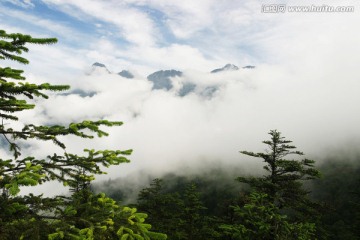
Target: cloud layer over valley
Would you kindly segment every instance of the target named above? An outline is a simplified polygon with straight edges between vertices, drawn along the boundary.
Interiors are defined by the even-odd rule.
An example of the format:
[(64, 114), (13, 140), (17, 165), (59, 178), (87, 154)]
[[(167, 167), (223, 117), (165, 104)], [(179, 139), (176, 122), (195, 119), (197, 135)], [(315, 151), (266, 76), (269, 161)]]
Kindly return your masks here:
[[(182, 76), (171, 78), (174, 87), (168, 91), (152, 89), (152, 81), (139, 77), (130, 79), (105, 72), (82, 76), (73, 85), (73, 93), (52, 96), (49, 100), (39, 103), (35, 114), (27, 118), (43, 123), (66, 123), (88, 119), (98, 119), (121, 120), (125, 123), (122, 127), (109, 129), (110, 137), (88, 141), (68, 139), (70, 152), (80, 152), (84, 148), (134, 149), (130, 164), (113, 167), (108, 171), (112, 178), (134, 174), (134, 171), (142, 170), (148, 173), (160, 173), (172, 171), (196, 171), (210, 165), (237, 165), (249, 169), (254, 166), (246, 164), (251, 160), (239, 154), (239, 150), (264, 151), (261, 141), (268, 138), (267, 133), (270, 129), (278, 129), (298, 147), (310, 156), (317, 157), (329, 148), (346, 146), (349, 142), (359, 142), (359, 116), (356, 102), (360, 102), (357, 92), (359, 85), (354, 71), (345, 71), (342, 76), (348, 84), (338, 80), (336, 75), (313, 78), (309, 78), (308, 72), (300, 69), (295, 73), (278, 66), (263, 65), (252, 69), (244, 69), (214, 73), (194, 71), (184, 72)], [(197, 85), (195, 91), (182, 97), (177, 92), (186, 81)], [(215, 85), (217, 89), (211, 97), (202, 95), (202, 90)], [(80, 96), (75, 89), (93, 93), (88, 96)], [(47, 154), (42, 147), (40, 143), (38, 152)]]

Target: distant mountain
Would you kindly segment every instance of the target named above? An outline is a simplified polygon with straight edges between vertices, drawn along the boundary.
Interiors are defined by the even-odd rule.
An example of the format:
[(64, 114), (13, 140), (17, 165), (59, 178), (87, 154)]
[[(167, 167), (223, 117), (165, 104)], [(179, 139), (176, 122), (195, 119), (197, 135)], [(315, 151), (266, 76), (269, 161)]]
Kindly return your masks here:
[(100, 67), (105, 68), (107, 67), (103, 64), (98, 62), (96, 62), (91, 65), (94, 67)]
[(182, 72), (175, 70), (162, 70), (153, 73), (148, 76), (147, 79), (152, 82), (153, 82), (153, 89), (162, 89), (169, 90), (173, 88), (170, 78), (175, 77), (180, 77), (182, 76)]
[(126, 70), (123, 70), (117, 74), (121, 76), (122, 76), (122, 77), (130, 79), (134, 78), (134, 75), (130, 72)]
[(190, 82), (186, 82), (186, 84), (185, 82), (180, 90), (179, 89), (178, 95), (182, 97), (183, 97), (190, 93), (194, 91), (196, 87), (196, 84)]
[(92, 66), (90, 74), (97, 73), (111, 73), (104, 64), (98, 62), (94, 62), (96, 63), (92, 64)]
[[(107, 69), (106, 65), (98, 62), (96, 62), (92, 64), (90, 72), (89, 71), (88, 75), (97, 74), (102, 74), (106, 73), (107, 74), (111, 74), (111, 72)], [(123, 70), (117, 74), (121, 76), (123, 76), (122, 77), (130, 79), (134, 78), (134, 76), (130, 71), (126, 70)]]
[(256, 66), (249, 65), (248, 66), (244, 66), (243, 69), (254, 69), (255, 67)]
[[(153, 89), (164, 89), (169, 90), (173, 87), (170, 78), (173, 77), (177, 77), (175, 76), (181, 77), (183, 72), (175, 70), (171, 69), (173, 70), (163, 70), (157, 71), (149, 75), (147, 78), (150, 81), (154, 83)], [(98, 62), (94, 62), (92, 66), (91, 70), (89, 74), (96, 73), (111, 73), (104, 64)], [(229, 63), (224, 66), (225, 67), (215, 69), (211, 71), (211, 73), (215, 73), (227, 71), (236, 71), (240, 69), (238, 66)], [(127, 70), (123, 70), (117, 74), (125, 78), (129, 78), (130, 79), (134, 78), (134, 75), (129, 71)], [(248, 65), (241, 68), (245, 69), (253, 69), (256, 67), (251, 65)], [(191, 88), (193, 87), (187, 86), (187, 88)]]
[(234, 71), (239, 70), (239, 67), (235, 66), (237, 65), (230, 64), (226, 64), (224, 67), (212, 70), (211, 73), (216, 73), (226, 71)]
[[(179, 71), (173, 69), (171, 70), (163, 70), (157, 71), (147, 76), (148, 80), (153, 83), (152, 90), (161, 89), (167, 91), (171, 90), (174, 87), (172, 83), (171, 78), (178, 77), (183, 77), (183, 72)], [(208, 86), (203, 89), (199, 88), (195, 83), (183, 81), (187, 79), (182, 79), (182, 86), (177, 92), (177, 96), (183, 97), (187, 95), (192, 92), (196, 91), (198, 95), (208, 98), (210, 98), (219, 90), (219, 86), (215, 85), (211, 86)], [(95, 62), (92, 66), (91, 71), (88, 75), (97, 74), (112, 74), (103, 63)], [(229, 71), (235, 71), (239, 70), (239, 67), (233, 64), (226, 64), (224, 67), (212, 70), (211, 73), (217, 73)], [(66, 94), (76, 94), (82, 97), (90, 97), (94, 96), (97, 92), (84, 92), (80, 90), (75, 90)], [(134, 78), (134, 76), (129, 70), (123, 70), (116, 75), (130, 79)], [(256, 67), (254, 66), (248, 65), (241, 68), (245, 69), (252, 69)]]
[[(153, 88), (151, 89), (162, 89), (167, 91), (173, 88), (173, 86), (171, 80), (172, 77), (180, 77), (184, 74), (180, 71), (174, 70), (162, 70), (153, 73), (148, 76), (147, 79), (152, 82), (153, 82)], [(178, 95), (182, 97), (186, 96), (186, 95), (195, 90), (196, 86), (194, 83), (189, 82), (185, 82), (182, 87), (178, 92)]]

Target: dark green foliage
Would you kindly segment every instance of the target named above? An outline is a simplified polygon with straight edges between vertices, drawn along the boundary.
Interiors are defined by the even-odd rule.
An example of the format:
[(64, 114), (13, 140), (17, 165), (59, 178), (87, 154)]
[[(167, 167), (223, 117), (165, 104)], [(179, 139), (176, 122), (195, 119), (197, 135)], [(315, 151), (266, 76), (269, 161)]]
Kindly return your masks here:
[(159, 179), (154, 179), (149, 188), (146, 188), (140, 191), (139, 195), (138, 204), (139, 209), (149, 214), (149, 221), (156, 231), (166, 233), (170, 239), (187, 240), (195, 239), (199, 240), (204, 239), (215, 239), (217, 232), (215, 231), (216, 227), (209, 225), (214, 221), (204, 214), (206, 209), (201, 199), (195, 183), (191, 183), (187, 184), (184, 189), (177, 189), (181, 191), (168, 193), (164, 186), (163, 180)]
[(249, 240), (288, 240), (292, 239), (297, 240), (301, 239), (303, 240), (314, 239), (315, 228), (315, 224), (311, 223), (292, 223), (288, 222), (286, 215), (282, 215), (279, 210), (270, 200), (266, 194), (253, 192), (250, 195), (247, 203), (243, 207), (235, 206), (233, 208), (238, 220), (234, 223), (230, 225), (228, 224), (221, 225), (220, 229), (223, 229), (225, 235), (230, 237), (230, 239)]
[(190, 240), (203, 239), (206, 234), (204, 230), (205, 226), (205, 220), (203, 216), (203, 212), (206, 208), (204, 207), (202, 202), (200, 199), (200, 194), (197, 190), (196, 184), (192, 183), (186, 187), (184, 197), (183, 196), (184, 202), (183, 216), (184, 224), (183, 228), (187, 235), (186, 239)]
[(177, 193), (165, 193), (163, 190), (162, 179), (154, 179), (149, 188), (146, 188), (140, 191), (138, 199), (138, 208), (143, 211), (149, 214), (148, 220), (153, 226), (154, 230), (165, 233), (169, 236), (169, 239), (184, 239), (184, 235), (186, 234), (182, 229), (182, 212), (184, 207), (179, 194)]
[(358, 236), (358, 239), (360, 239), (360, 177), (358, 177), (356, 186), (354, 191), (352, 192), (353, 196), (351, 203), (353, 206), (353, 210), (354, 220), (352, 225), (351, 226), (351, 230), (354, 235), (354, 236)]
[[(320, 180), (314, 181), (312, 185), (312, 198), (322, 202), (326, 206), (321, 220), (322, 226), (327, 236), (327, 238), (332, 240), (339, 239), (347, 239), (351, 240), (360, 239), (360, 204), (360, 167), (359, 162), (360, 156), (350, 157), (352, 151), (350, 150), (338, 156), (328, 156), (326, 162), (319, 166), (319, 167), (324, 177)], [(352, 157), (353, 162), (350, 162)]]
[[(193, 227), (187, 223), (191, 218), (195, 218), (198, 223), (195, 229), (189, 231), (201, 231), (201, 237), (198, 239), (223, 239), (218, 228), (219, 225), (225, 222), (231, 222), (233, 218), (233, 211), (227, 206), (239, 203), (239, 196), (240, 186), (234, 181), (236, 168), (231, 172), (227, 169), (216, 168), (191, 176), (180, 176), (173, 174), (168, 174), (159, 179), (153, 180), (149, 187), (142, 189), (139, 195), (138, 205), (134, 205), (140, 210), (149, 214), (148, 220), (153, 226), (154, 230), (167, 233), (170, 239), (187, 239), (186, 231)], [(105, 181), (101, 184), (92, 185), (95, 191), (104, 191), (115, 199), (128, 202), (133, 199), (133, 194), (138, 192), (138, 186), (128, 178), (123, 178)], [(189, 211), (194, 213), (190, 217), (184, 214), (186, 204)], [(186, 190), (192, 187), (192, 194)]]
[[(161, 177), (162, 193), (179, 193), (180, 195), (184, 195), (184, 191), (189, 184), (196, 183), (197, 191), (201, 193), (200, 198), (206, 208), (204, 211), (205, 214), (211, 216), (223, 216), (228, 214), (229, 212), (228, 206), (236, 203), (239, 198), (239, 192), (242, 188), (234, 179), (242, 169), (232, 166), (230, 171), (228, 168), (211, 168), (200, 173), (189, 176), (184, 176), (173, 174), (167, 174)], [(140, 184), (134, 184), (133, 178), (123, 178), (111, 179), (91, 185), (95, 192), (104, 192), (118, 201), (133, 203), (138, 196), (140, 190), (144, 188), (149, 180), (147, 179), (153, 179), (153, 176), (140, 175), (144, 178), (136, 181), (137, 183), (140, 182)]]
[[(48, 97), (43, 91), (60, 91), (69, 89), (69, 86), (61, 85), (53, 85), (46, 83), (38, 85), (24, 82), (23, 71), (6, 67), (0, 67), (0, 118), (2, 119), (0, 127), (0, 135), (9, 146), (9, 152), (13, 155), (13, 159), (0, 159), (0, 239), (125, 239), (147, 239), (166, 239), (166, 235), (149, 231), (152, 226), (144, 223), (147, 214), (137, 213), (136, 209), (121, 206), (103, 194), (94, 195), (89, 189), (90, 183), (97, 174), (106, 174), (101, 168), (128, 162), (127, 156), (131, 154), (132, 150), (103, 150), (85, 149), (83, 157), (65, 151), (66, 146), (64, 142), (60, 141), (59, 137), (72, 135), (83, 138), (103, 137), (109, 135), (101, 127), (121, 126), (122, 122), (102, 120), (96, 121), (85, 120), (79, 123), (70, 123), (68, 127), (59, 125), (49, 126), (39, 126), (32, 124), (14, 124), (14, 121), (20, 120), (15, 113), (32, 109), (36, 106), (28, 101), (38, 97), (47, 99)], [(0, 29), (0, 59), (6, 59), (15, 61), (25, 64), (29, 63), (27, 59), (18, 56), (29, 50), (24, 44), (51, 44), (58, 41), (52, 38), (42, 39), (33, 38), (28, 35), (18, 34), (8, 34)], [(20, 188), (24, 186), (35, 186), (51, 181), (58, 181), (71, 188), (73, 194), (69, 197), (59, 196), (46, 198), (41, 195), (37, 196), (31, 195), (19, 196)], [(52, 142), (64, 150), (62, 155), (50, 153), (46, 159), (39, 159), (33, 156), (25, 156), (20, 158), (21, 154), (20, 141), (25, 141), (32, 139)]]

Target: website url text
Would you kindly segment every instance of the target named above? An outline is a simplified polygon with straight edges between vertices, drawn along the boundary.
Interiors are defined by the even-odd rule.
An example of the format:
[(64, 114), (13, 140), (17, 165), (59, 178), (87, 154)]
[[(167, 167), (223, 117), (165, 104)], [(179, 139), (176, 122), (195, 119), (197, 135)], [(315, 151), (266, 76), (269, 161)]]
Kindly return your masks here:
[(338, 6), (322, 5), (318, 5), (296, 6), (288, 6), (285, 4), (263, 4), (261, 10), (262, 13), (283, 13), (288, 12), (293, 13), (291, 12), (312, 13), (347, 13), (356, 11), (354, 6)]

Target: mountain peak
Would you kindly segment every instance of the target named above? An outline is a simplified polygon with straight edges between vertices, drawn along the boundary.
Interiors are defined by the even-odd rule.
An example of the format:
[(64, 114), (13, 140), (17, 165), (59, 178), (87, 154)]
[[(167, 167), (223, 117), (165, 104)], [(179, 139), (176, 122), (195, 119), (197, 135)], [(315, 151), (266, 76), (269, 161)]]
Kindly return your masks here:
[(173, 70), (161, 70), (153, 73), (148, 76), (147, 79), (152, 82), (153, 82), (153, 89), (163, 89), (170, 90), (173, 86), (171, 82), (170, 78), (175, 77), (180, 77), (182, 76), (182, 72), (175, 70), (171, 69)]
[(89, 74), (101, 74), (106, 73), (110, 74), (111, 73), (104, 64), (97, 62), (96, 62), (92, 64), (92, 67)]
[(126, 70), (123, 70), (117, 74), (121, 76), (122, 76), (122, 77), (130, 79), (134, 78), (134, 76), (131, 72)]
[(236, 65), (228, 63), (229, 64), (226, 64), (223, 68), (223, 69), (227, 69), (228, 70), (229, 69), (234, 70), (238, 70), (239, 69)]
[(239, 66), (238, 68), (236, 65), (228, 63), (228, 65), (227, 63), (224, 67), (212, 70), (211, 73), (215, 73), (225, 71), (234, 71), (239, 70)]
[(94, 67), (101, 67), (105, 68), (107, 67), (103, 64), (98, 62), (96, 62), (91, 65)]
[(244, 66), (243, 69), (254, 69), (255, 67), (256, 66), (248, 65), (246, 66)]

